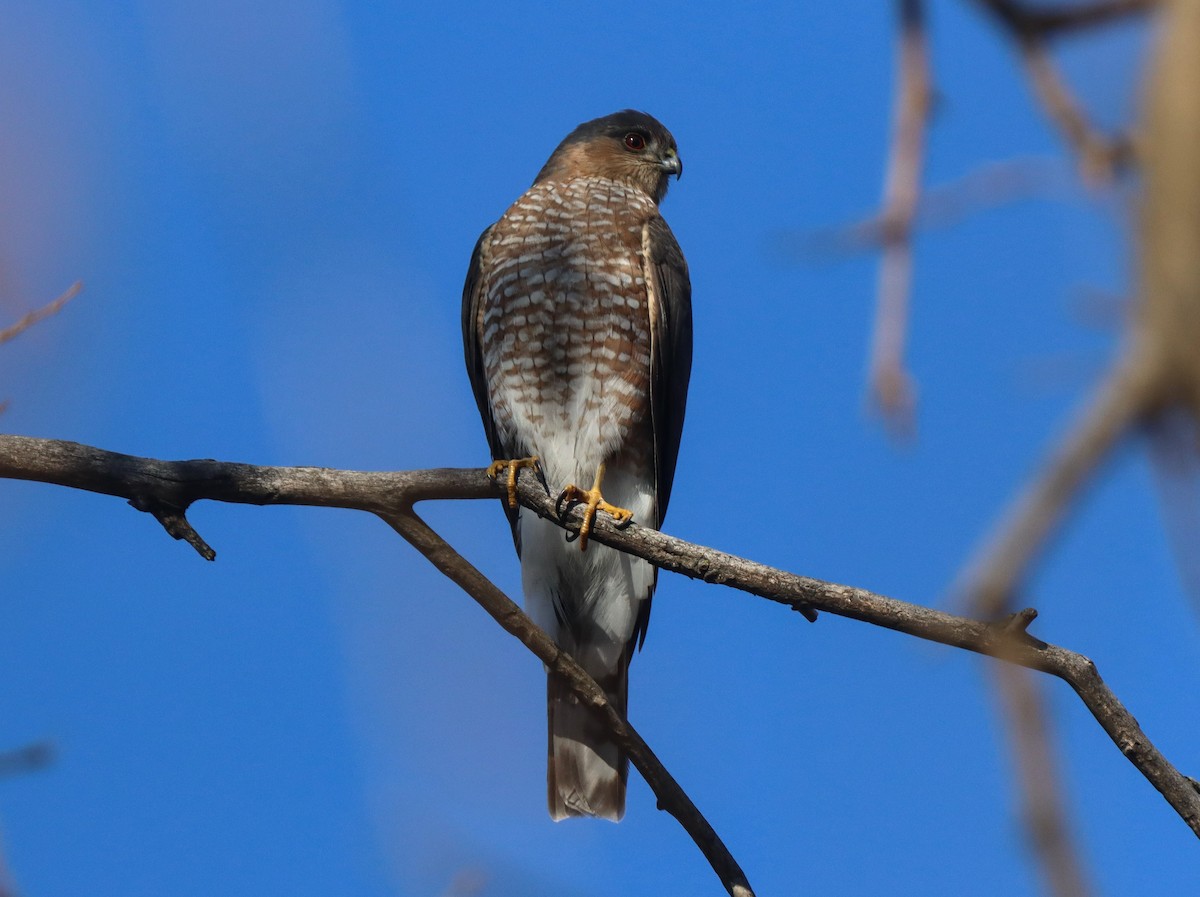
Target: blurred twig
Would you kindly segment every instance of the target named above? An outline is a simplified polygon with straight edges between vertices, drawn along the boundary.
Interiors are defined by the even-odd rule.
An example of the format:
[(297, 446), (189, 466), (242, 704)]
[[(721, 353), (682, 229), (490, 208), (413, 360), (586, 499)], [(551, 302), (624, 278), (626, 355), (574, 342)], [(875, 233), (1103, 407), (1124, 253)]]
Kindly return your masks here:
[(1009, 724), (1007, 728), (1014, 756), (1025, 825), (1031, 847), (1046, 877), (1050, 892), (1061, 897), (1084, 897), (1091, 893), (1081, 859), (1070, 830), (1060, 775), (1055, 763), (1050, 723), (1037, 682), (1029, 672), (1011, 664), (999, 664), (991, 670)]
[(904, 359), (912, 279), (912, 225), (917, 212), (932, 89), (923, 0), (898, 0), (900, 24), (899, 32), (897, 88), (894, 102), (892, 141), (880, 217), (883, 252), (880, 262), (875, 320), (869, 366), (870, 390), (874, 404), (882, 411), (894, 433), (911, 433), (915, 420), (915, 390)]
[[(46, 740), (32, 743), (18, 749), (0, 752), (0, 778), (32, 772), (44, 767), (54, 760), (54, 746)], [(0, 842), (0, 897), (16, 897), (16, 889), (6, 860), (2, 842)]]
[(1047, 115), (1076, 154), (1081, 177), (1088, 184), (1100, 186), (1110, 183), (1119, 171), (1132, 161), (1133, 154), (1131, 140), (1122, 135), (1107, 138), (1091, 122), (1071, 90), (1060, 74), (1044, 41), (1038, 36), (1017, 35), (1017, 39), (1022, 58), (1034, 92)]
[(1134, 148), (1131, 139), (1124, 135), (1104, 136), (1092, 123), (1054, 63), (1048, 45), (1050, 39), (1107, 23), (1157, 7), (1157, 0), (1102, 0), (1089, 4), (1076, 4), (1053, 7), (1029, 5), (1015, 0), (975, 0), (978, 4), (990, 12), (1017, 45), (1034, 93), (1046, 114), (1075, 152), (1084, 182), (1096, 185), (1108, 183), (1121, 170), (1133, 161)]
[(42, 307), (28, 313), (16, 322), (5, 329), (0, 330), (0, 345), (14, 338), (42, 320), (57, 313), (82, 290), (83, 282), (76, 282), (66, 291), (53, 301)]
[[(955, 180), (923, 189), (918, 197), (912, 228), (923, 230), (951, 226), (977, 212), (1051, 193), (1067, 186), (1068, 178), (1061, 160), (1032, 156), (986, 163)], [(885, 213), (877, 213), (846, 224), (783, 236), (779, 243), (782, 252), (809, 261), (824, 261), (837, 256), (876, 251), (885, 244), (889, 228)]]
[(489, 878), (481, 869), (466, 869), (456, 874), (442, 897), (479, 897), (485, 890)]
[(975, 0), (996, 16), (1006, 28), (1018, 35), (1051, 38), (1106, 24), (1131, 15), (1145, 12), (1159, 6), (1159, 0), (1096, 0), (1090, 3), (1066, 3), (1055, 5), (1040, 3), (1030, 3), (1026, 0)]
[(47, 741), (39, 741), (15, 750), (0, 752), (0, 777), (5, 777), (22, 774), (38, 770), (48, 765), (53, 761), (55, 752), (52, 744)]

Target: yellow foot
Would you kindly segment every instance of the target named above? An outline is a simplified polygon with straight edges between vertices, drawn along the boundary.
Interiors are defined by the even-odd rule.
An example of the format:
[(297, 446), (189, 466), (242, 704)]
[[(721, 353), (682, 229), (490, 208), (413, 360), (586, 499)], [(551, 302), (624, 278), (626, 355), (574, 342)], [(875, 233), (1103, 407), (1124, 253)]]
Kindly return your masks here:
[(487, 469), (487, 476), (492, 479), (496, 479), (501, 471), (507, 468), (507, 499), (509, 508), (516, 509), (518, 505), (516, 494), (517, 475), (520, 468), (530, 468), (536, 472), (538, 465), (538, 458), (534, 456), (525, 458), (506, 460), (497, 460), (492, 462)]
[(619, 526), (632, 520), (633, 514), (630, 510), (612, 505), (603, 499), (600, 488), (606, 467), (602, 463), (597, 472), (593, 486), (590, 490), (585, 490), (573, 484), (566, 487), (560, 495), (556, 503), (556, 507), (561, 515), (563, 506), (578, 502), (586, 503), (585, 515), (578, 534), (581, 552), (586, 550), (589, 536), (598, 510), (603, 511), (611, 515)]

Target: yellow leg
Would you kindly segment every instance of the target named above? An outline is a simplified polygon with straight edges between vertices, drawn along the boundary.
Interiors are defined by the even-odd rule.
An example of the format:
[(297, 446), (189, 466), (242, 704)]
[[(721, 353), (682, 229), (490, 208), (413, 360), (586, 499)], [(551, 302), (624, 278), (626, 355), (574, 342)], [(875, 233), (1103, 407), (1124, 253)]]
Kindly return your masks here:
[(508, 506), (512, 509), (516, 509), (518, 505), (516, 494), (517, 475), (520, 468), (537, 469), (538, 459), (535, 455), (531, 457), (507, 460), (494, 460), (487, 469), (487, 476), (493, 480), (497, 478), (501, 470), (507, 469), (507, 480)]
[(560, 495), (557, 503), (560, 508), (565, 503), (582, 502), (586, 503), (585, 515), (579, 531), (580, 551), (586, 551), (589, 537), (597, 512), (601, 510), (610, 514), (618, 524), (626, 523), (632, 519), (633, 515), (632, 511), (612, 505), (603, 499), (600, 489), (606, 466), (602, 463), (598, 468), (592, 488), (586, 491), (573, 484), (566, 487)]

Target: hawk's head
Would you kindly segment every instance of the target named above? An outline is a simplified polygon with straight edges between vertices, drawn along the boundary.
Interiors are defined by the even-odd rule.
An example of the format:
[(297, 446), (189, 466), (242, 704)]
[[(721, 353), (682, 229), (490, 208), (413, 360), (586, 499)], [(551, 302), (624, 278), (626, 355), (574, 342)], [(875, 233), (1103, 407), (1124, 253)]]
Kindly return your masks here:
[(636, 186), (658, 202), (666, 195), (669, 175), (682, 176), (682, 166), (675, 140), (668, 130), (652, 116), (635, 110), (626, 110), (580, 124), (561, 142), (537, 176), (535, 183), (547, 180), (563, 180), (579, 177), (603, 177)]

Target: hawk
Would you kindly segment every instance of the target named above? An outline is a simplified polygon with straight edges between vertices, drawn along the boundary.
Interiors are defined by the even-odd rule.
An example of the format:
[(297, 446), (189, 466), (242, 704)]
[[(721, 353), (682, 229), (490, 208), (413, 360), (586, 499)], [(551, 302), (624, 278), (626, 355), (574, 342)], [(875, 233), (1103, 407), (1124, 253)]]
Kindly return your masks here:
[[(660, 528), (671, 489), (684, 415), (692, 347), (690, 281), (682, 251), (658, 210), (671, 176), (683, 173), (674, 138), (660, 122), (645, 113), (627, 110), (580, 124), (556, 147), (531, 186), (477, 241), (464, 287), (462, 317), (466, 363), (494, 461), (488, 472), (494, 477), (507, 467), (509, 490), (506, 508), (520, 560), (527, 613), (600, 684), (618, 713), (626, 715), (628, 668), (635, 645), (644, 640), (657, 570), (647, 562), (586, 541), (597, 511)], [(628, 760), (601, 724), (560, 679), (548, 676), (548, 798), (551, 817), (590, 816), (619, 820), (624, 812)], [(548, 488), (563, 501), (587, 503), (577, 547), (553, 524), (517, 507), (515, 477), (521, 466), (537, 466)]]

